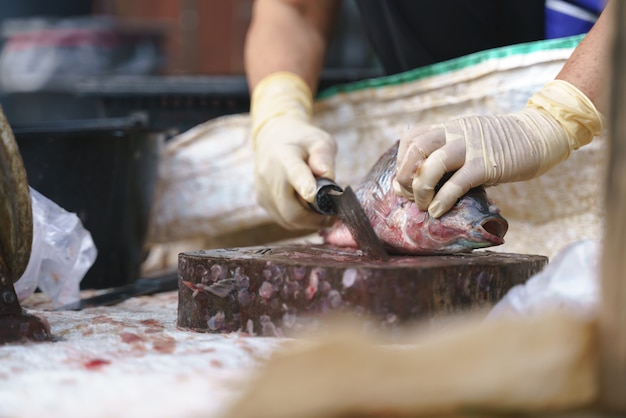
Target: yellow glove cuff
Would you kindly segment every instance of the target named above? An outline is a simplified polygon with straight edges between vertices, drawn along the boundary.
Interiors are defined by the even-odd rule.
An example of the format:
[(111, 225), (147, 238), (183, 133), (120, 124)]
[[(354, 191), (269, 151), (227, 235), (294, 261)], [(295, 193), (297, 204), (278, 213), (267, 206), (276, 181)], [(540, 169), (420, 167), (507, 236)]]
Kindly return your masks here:
[(527, 103), (527, 107), (542, 109), (555, 118), (567, 133), (570, 149), (575, 150), (591, 142), (594, 136), (599, 135), (603, 129), (603, 117), (593, 104), (578, 88), (563, 80), (553, 80), (545, 85), (541, 90), (533, 95)]
[(252, 136), (253, 144), (256, 144), (256, 138), (259, 132), (268, 121), (276, 117), (288, 114), (306, 121), (311, 120), (313, 105), (313, 98), (311, 90), (303, 79), (294, 73), (286, 72), (276, 72), (262, 79), (256, 86), (252, 94), (250, 112), (252, 123)]

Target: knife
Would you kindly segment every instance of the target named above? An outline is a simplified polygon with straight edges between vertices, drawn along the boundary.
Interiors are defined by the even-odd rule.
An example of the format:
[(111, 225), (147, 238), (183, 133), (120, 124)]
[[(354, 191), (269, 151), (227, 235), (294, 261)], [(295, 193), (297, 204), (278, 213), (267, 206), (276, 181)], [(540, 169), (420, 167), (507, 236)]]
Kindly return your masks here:
[(313, 203), (307, 202), (310, 208), (321, 214), (329, 216), (338, 216), (344, 223), (350, 231), (358, 246), (364, 253), (373, 258), (378, 260), (387, 261), (389, 257), (382, 243), (376, 234), (359, 201), (350, 186), (343, 189), (330, 179), (324, 178), (317, 178), (317, 185), (316, 196)]
[(76, 302), (55, 308), (54, 311), (80, 310), (91, 307), (102, 306), (110, 306), (121, 302), (136, 296), (150, 295), (156, 293), (170, 291), (178, 289), (178, 272), (176, 271), (152, 278), (140, 278), (134, 282), (126, 285), (112, 288), (105, 293), (92, 297), (81, 299)]

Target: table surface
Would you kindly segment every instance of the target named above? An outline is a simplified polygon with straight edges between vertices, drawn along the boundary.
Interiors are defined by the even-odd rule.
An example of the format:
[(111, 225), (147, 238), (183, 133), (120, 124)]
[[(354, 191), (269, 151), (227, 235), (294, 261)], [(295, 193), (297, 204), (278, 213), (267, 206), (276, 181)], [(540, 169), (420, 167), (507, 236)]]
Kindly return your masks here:
[[(288, 339), (253, 336), (244, 333), (212, 334), (183, 330), (176, 327), (178, 291), (137, 297), (114, 306), (59, 312), (50, 310), (50, 303), (40, 294), (36, 294), (21, 304), (31, 313), (47, 320), (57, 341), (44, 343), (0, 344), (0, 418), (46, 417), (80, 418), (103, 417), (221, 417), (243, 392), (253, 372), (273, 353), (284, 347)], [(586, 418), (607, 416), (594, 411), (573, 412), (562, 414), (539, 414), (525, 416), (552, 418)], [(83, 291), (81, 297), (93, 296), (95, 291)], [(466, 415), (473, 418), (492, 415)]]
[(281, 339), (254, 337), (241, 333), (219, 335), (199, 333), (177, 329), (176, 324), (178, 293), (173, 292), (134, 298), (115, 306), (92, 308), (81, 311), (52, 312), (46, 300), (36, 294), (21, 305), (31, 313), (47, 320), (57, 341), (42, 343), (8, 344), (0, 347), (0, 417), (139, 417), (190, 417), (219, 415), (241, 391), (242, 385), (253, 369), (280, 345)]

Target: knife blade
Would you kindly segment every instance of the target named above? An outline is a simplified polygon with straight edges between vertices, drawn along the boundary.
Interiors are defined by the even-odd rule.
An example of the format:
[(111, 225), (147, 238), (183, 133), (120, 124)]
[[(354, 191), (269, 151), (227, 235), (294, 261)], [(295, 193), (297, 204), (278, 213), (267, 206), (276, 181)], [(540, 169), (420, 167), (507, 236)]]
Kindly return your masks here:
[(68, 304), (55, 308), (54, 311), (80, 310), (91, 307), (104, 306), (110, 306), (134, 297), (175, 290), (178, 289), (178, 271), (151, 278), (140, 278), (134, 282), (126, 285), (112, 288), (105, 293), (92, 297), (81, 299), (73, 303)]
[(313, 203), (308, 204), (315, 211), (321, 214), (331, 216), (338, 216), (348, 228), (356, 242), (358, 247), (367, 255), (375, 259), (386, 261), (389, 257), (382, 243), (373, 228), (354, 192), (350, 186), (343, 189), (334, 182), (326, 178), (317, 178), (317, 185), (316, 196)]

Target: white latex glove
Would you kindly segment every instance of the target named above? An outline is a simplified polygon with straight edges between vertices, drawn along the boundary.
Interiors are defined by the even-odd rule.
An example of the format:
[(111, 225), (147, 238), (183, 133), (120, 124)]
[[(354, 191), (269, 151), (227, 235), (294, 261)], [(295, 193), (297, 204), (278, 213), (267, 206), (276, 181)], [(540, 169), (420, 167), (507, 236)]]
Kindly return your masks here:
[[(588, 143), (602, 131), (602, 116), (587, 97), (573, 85), (561, 80), (553, 80), (532, 96), (522, 111), (505, 115), (465, 117), (440, 124), (415, 128), (401, 138), (397, 161), (397, 171), (393, 189), (398, 194), (415, 201), (421, 210), (428, 210), (431, 216), (438, 217), (448, 211), (460, 197), (473, 187), (532, 179), (539, 176), (569, 157), (570, 152)], [(435, 187), (447, 172), (455, 172), (434, 195)]]
[(255, 192), (257, 200), (276, 222), (288, 229), (316, 229), (327, 223), (328, 218), (307, 209), (298, 196), (309, 202), (314, 202), (316, 187), (315, 176), (335, 179), (335, 157), (337, 150), (336, 142), (329, 134), (311, 124), (313, 101), (312, 94), (307, 84), (299, 77), (293, 73), (279, 72), (270, 75), (257, 84), (253, 92), (251, 105), (252, 131), (255, 153)]

